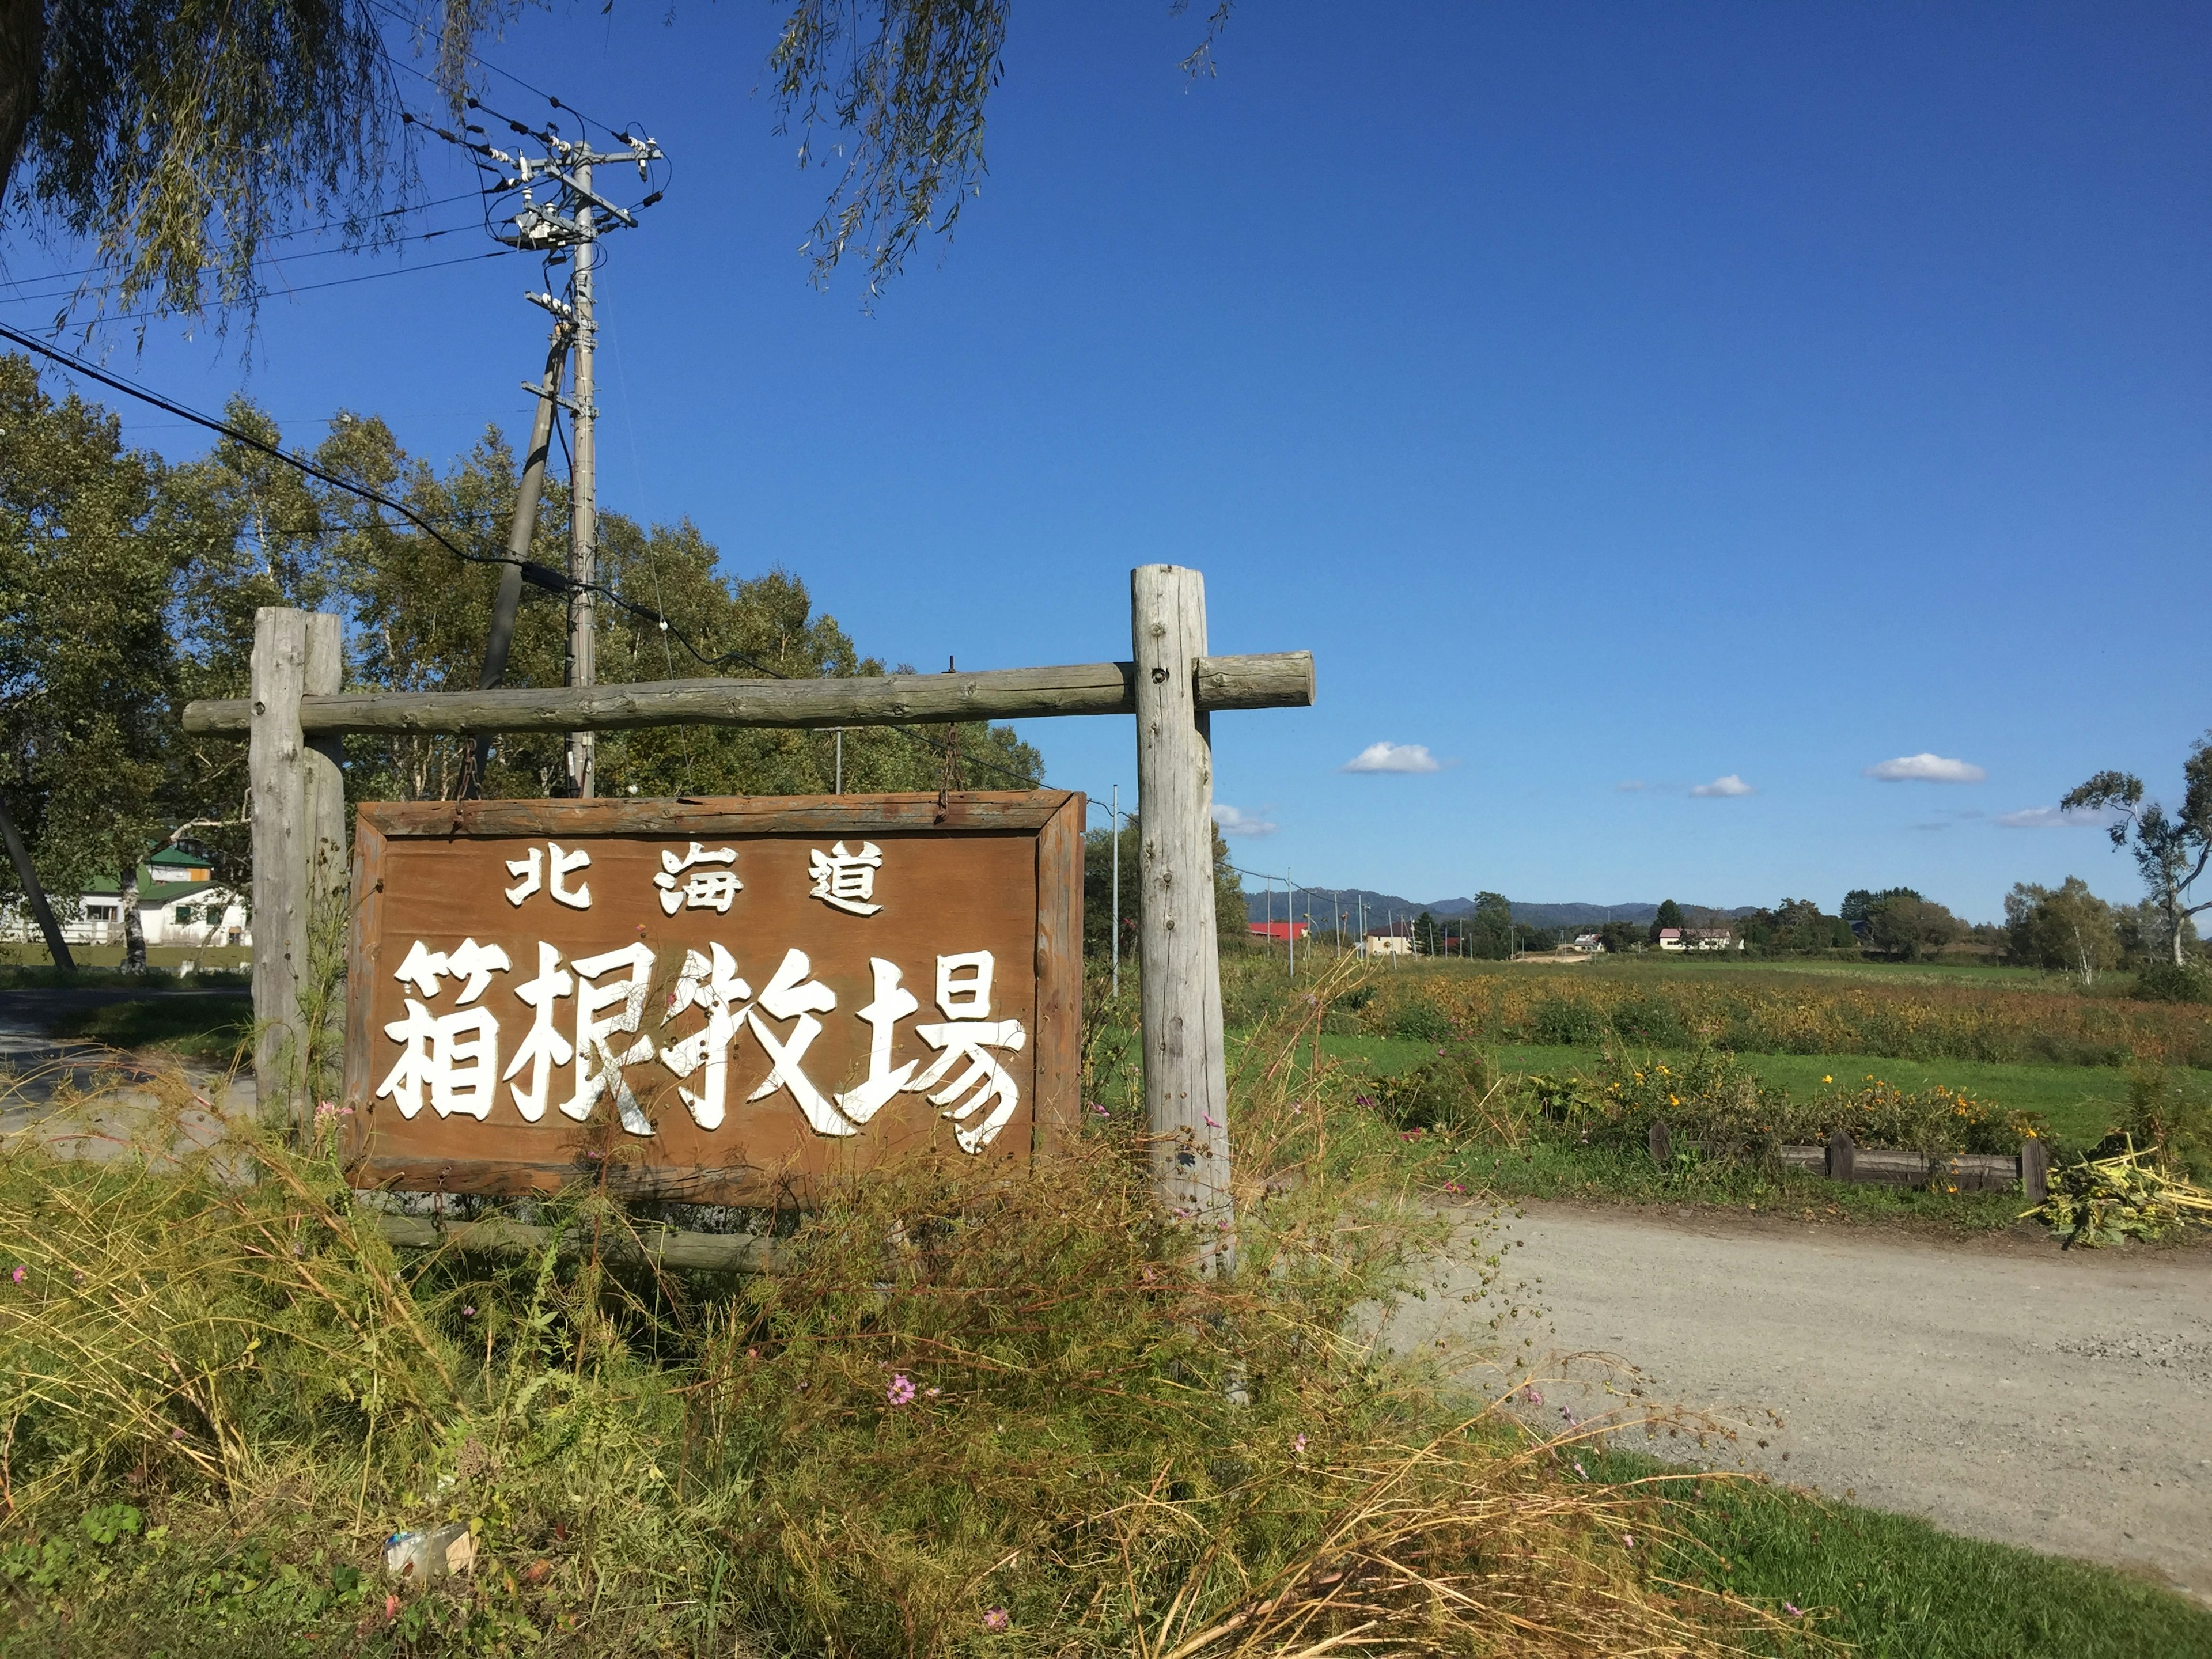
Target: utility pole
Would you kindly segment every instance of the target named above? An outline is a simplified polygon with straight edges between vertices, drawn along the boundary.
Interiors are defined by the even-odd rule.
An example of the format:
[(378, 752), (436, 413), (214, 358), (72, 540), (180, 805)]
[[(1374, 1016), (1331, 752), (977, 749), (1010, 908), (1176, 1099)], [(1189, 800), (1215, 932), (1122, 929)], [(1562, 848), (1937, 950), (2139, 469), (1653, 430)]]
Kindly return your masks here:
[[(574, 168), (580, 201), (574, 212), (579, 239), (575, 245), (572, 302), (575, 311), (570, 534), (571, 617), (571, 684), (582, 688), (596, 684), (595, 406), (593, 403), (595, 328), (592, 277), (595, 255), (592, 199), (592, 153), (586, 149)], [(577, 798), (592, 799), (596, 793), (595, 733), (580, 731), (569, 737), (570, 780)]]
[[(627, 131), (613, 135), (621, 149), (599, 151), (582, 136), (571, 142), (549, 123), (537, 129), (500, 117), (513, 132), (545, 146), (543, 157), (513, 152), (434, 126), (428, 131), (507, 172), (489, 187), (494, 196), (520, 190), (521, 201), (495, 239), (513, 247), (573, 262), (570, 291), (565, 301), (549, 293), (526, 296), (553, 314), (556, 325), (544, 384), (535, 388), (540, 402), (496, 605), (483, 681), (488, 690), (503, 677), (556, 406), (567, 410), (572, 422), (569, 557), (566, 581), (569, 627), (568, 684), (582, 688), (596, 684), (595, 271), (597, 240), (617, 228), (636, 228), (637, 216), (598, 192), (592, 170), (599, 164), (635, 164), (641, 183), (665, 155), (654, 139)], [(568, 789), (575, 797), (596, 795), (595, 734), (580, 731), (568, 737)], [(559, 394), (562, 360), (571, 349), (575, 356), (571, 397)], [(489, 745), (479, 740), (473, 770), (480, 779)], [(641, 210), (663, 199), (657, 189), (640, 202)], [(483, 135), (484, 127), (464, 122), (463, 133)], [(494, 114), (472, 98), (470, 108)]]

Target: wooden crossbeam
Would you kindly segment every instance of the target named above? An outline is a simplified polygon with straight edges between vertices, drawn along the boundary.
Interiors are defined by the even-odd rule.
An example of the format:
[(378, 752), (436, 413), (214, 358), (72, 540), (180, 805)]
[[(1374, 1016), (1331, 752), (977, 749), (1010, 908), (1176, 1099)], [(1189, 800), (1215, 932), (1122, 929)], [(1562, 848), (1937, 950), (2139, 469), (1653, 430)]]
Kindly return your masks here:
[[(300, 728), (308, 736), (374, 733), (609, 731), (676, 724), (802, 728), (1135, 714), (1138, 665), (1121, 662), (936, 674), (781, 680), (707, 678), (587, 687), (302, 696), (297, 703)], [(1307, 706), (1315, 701), (1312, 654), (1303, 651), (1195, 659), (1192, 685), (1198, 712)], [(194, 701), (184, 711), (183, 726), (189, 732), (247, 734), (253, 721), (251, 699)]]

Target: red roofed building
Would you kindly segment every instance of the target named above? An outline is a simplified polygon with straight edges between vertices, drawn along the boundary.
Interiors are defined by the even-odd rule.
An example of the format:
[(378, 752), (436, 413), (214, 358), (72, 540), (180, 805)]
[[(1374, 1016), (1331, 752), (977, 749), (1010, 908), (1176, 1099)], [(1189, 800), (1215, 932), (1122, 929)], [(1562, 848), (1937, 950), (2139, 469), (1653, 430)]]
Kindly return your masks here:
[(1293, 939), (1303, 943), (1310, 937), (1312, 924), (1307, 921), (1259, 921), (1248, 923), (1248, 930), (1252, 935), (1274, 940), (1285, 940)]

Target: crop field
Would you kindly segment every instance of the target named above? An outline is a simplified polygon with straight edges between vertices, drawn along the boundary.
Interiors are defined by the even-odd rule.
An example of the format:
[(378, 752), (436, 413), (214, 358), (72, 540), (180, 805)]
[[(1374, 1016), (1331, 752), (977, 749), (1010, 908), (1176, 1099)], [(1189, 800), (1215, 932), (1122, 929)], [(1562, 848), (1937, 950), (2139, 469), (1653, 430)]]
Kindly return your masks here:
[[(1808, 1097), (1832, 1084), (1850, 1085), (1876, 1079), (1912, 1091), (1943, 1086), (2043, 1117), (2064, 1143), (2091, 1146), (2113, 1129), (2127, 1103), (2127, 1076), (2115, 1067), (1900, 1059), (1869, 1054), (1753, 1054), (1739, 1056), (1744, 1069), (1763, 1085)], [(1325, 1052), (1377, 1078), (1397, 1075), (1434, 1054), (1436, 1044), (1414, 1039), (1334, 1035), (1322, 1039)], [(1511, 1077), (1578, 1073), (1595, 1076), (1603, 1066), (1603, 1053), (1597, 1048), (1506, 1043), (1490, 1051), (1499, 1070)], [(1680, 1060), (1684, 1051), (1662, 1049), (1656, 1057)]]

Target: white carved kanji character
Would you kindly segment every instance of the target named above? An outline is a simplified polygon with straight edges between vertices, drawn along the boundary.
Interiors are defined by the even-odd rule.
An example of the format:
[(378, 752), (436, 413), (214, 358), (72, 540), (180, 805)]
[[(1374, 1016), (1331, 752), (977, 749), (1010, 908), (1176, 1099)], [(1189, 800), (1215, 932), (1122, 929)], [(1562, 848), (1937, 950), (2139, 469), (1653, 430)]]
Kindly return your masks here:
[[(618, 1054), (606, 1039), (617, 1034), (639, 1031), (655, 959), (652, 948), (641, 942), (571, 963), (578, 981), (577, 1036), (574, 1048), (575, 1088), (570, 1098), (560, 1103), (562, 1112), (580, 1121), (587, 1118), (611, 1081), (622, 1127), (632, 1133), (647, 1137), (654, 1132), (623, 1074), (623, 1067), (650, 1060), (654, 1052), (653, 1040), (646, 1036)], [(592, 983), (599, 975), (626, 967), (629, 975), (603, 985)], [(599, 1012), (618, 1004), (621, 1011), (602, 1019)]]
[(521, 878), (517, 886), (503, 890), (504, 896), (510, 904), (518, 907), (529, 896), (539, 890), (543, 882), (543, 850), (532, 846), (522, 860), (507, 860), (506, 866), (511, 874)]
[[(556, 1024), (556, 1000), (571, 994), (575, 985), (573, 975), (559, 968), (559, 953), (551, 944), (538, 943), (538, 975), (515, 988), (515, 995), (535, 1011), (532, 1026), (515, 1052), (502, 1078), (510, 1081), (510, 1095), (526, 1121), (538, 1122), (546, 1110), (552, 1069), (569, 1063), (574, 1051)], [(511, 1082), (526, 1066), (531, 1069), (527, 1087)]]
[(698, 1097), (679, 1086), (678, 1093), (701, 1129), (712, 1131), (724, 1120), (729, 1048), (744, 1029), (740, 1021), (752, 994), (746, 981), (737, 975), (735, 960), (723, 945), (710, 944), (711, 959), (695, 950), (688, 952), (663, 1025), (693, 1006), (707, 1012), (707, 1025), (674, 1044), (662, 1044), (659, 1059), (680, 1079), (689, 1079), (702, 1064), (707, 1071)]
[(483, 1119), (488, 1115), (495, 1086), (498, 1052), (498, 1023), (489, 1010), (479, 1007), (435, 1018), (418, 1000), (407, 998), (404, 1019), (385, 1024), (386, 1034), (405, 1046), (401, 1057), (377, 1090), (375, 1098), (392, 1097), (404, 1118), (412, 1119), (422, 1109), (424, 1085), (428, 1084), (430, 1106), (442, 1117), (459, 1111)]
[(664, 914), (673, 915), (679, 908), (713, 908), (726, 915), (735, 896), (744, 886), (732, 868), (699, 871), (681, 883), (678, 878), (696, 865), (715, 864), (733, 867), (738, 856), (735, 848), (708, 850), (695, 840), (683, 859), (664, 848), (659, 854), (663, 870), (653, 878)]
[(463, 1006), (476, 1000), (488, 986), (492, 972), (509, 970), (512, 963), (504, 950), (495, 945), (478, 945), (471, 937), (451, 954), (430, 951), (420, 939), (415, 940), (395, 975), (402, 983), (411, 984), (426, 998), (437, 996), (444, 977), (459, 977), (467, 981), (456, 1002)]
[(414, 941), (394, 976), (404, 984), (412, 985), (425, 999), (437, 996), (442, 979), (451, 973), (448, 957), (442, 951), (431, 951), (419, 939)]
[(581, 884), (572, 890), (566, 886), (564, 878), (568, 872), (589, 866), (592, 861), (589, 851), (580, 848), (566, 853), (558, 843), (549, 842), (549, 893), (556, 901), (571, 908), (583, 909), (591, 907), (591, 896), (588, 884)]
[(874, 1000), (857, 1012), (859, 1018), (871, 1025), (870, 1060), (867, 1078), (854, 1089), (837, 1095), (835, 1101), (842, 1113), (857, 1125), (865, 1125), (891, 1097), (907, 1087), (918, 1063), (909, 1060), (894, 1070), (890, 1065), (896, 1023), (921, 1008), (917, 998), (902, 988), (900, 970), (887, 960), (871, 957)]
[[(817, 1133), (847, 1137), (857, 1132), (855, 1126), (842, 1115), (800, 1069), (800, 1061), (823, 1026), (812, 1014), (835, 1009), (836, 994), (826, 986), (810, 979), (811, 962), (805, 952), (791, 948), (759, 996), (757, 1006), (747, 1012), (747, 1022), (771, 1062), (771, 1073), (746, 1098), (759, 1101), (779, 1089), (787, 1087)], [(788, 1042), (779, 1040), (759, 1016), (762, 1008), (778, 1019), (795, 1018), (797, 1022)]]
[(849, 852), (845, 843), (838, 842), (826, 855), (818, 848), (809, 849), (810, 872), (814, 884), (809, 894), (838, 908), (865, 917), (877, 913), (884, 907), (872, 902), (874, 876), (883, 861), (879, 847), (866, 841), (858, 854)]
[(992, 952), (981, 951), (938, 957), (936, 1001), (951, 1019), (945, 1023), (917, 1025), (916, 1035), (940, 1053), (929, 1066), (905, 1087), (910, 1091), (929, 1093), (964, 1059), (968, 1068), (928, 1098), (956, 1125), (956, 1140), (964, 1152), (977, 1153), (994, 1140), (1018, 1107), (1018, 1086), (988, 1049), (1019, 1052), (1027, 1038), (1020, 1021), (988, 1019), (994, 961)]

